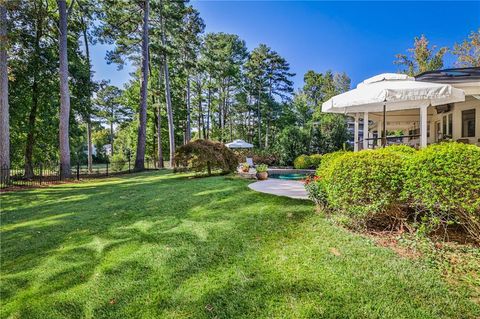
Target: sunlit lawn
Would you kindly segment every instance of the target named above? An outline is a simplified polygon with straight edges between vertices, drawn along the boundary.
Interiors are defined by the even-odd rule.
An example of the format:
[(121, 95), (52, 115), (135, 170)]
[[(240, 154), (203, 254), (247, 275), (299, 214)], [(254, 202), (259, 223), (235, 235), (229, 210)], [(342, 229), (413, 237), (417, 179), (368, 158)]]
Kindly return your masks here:
[(41, 189), (8, 193), (1, 196), (1, 318), (303, 318), (474, 318), (480, 316), (480, 309), (464, 295), (442, 281), (438, 273), (417, 261), (401, 258), (389, 249), (375, 246), (371, 241), (332, 225), (314, 210), (310, 202), (261, 194), (248, 190), (246, 181), (222, 177), (194, 179), (165, 172), (152, 172), (92, 182), (62, 185)]

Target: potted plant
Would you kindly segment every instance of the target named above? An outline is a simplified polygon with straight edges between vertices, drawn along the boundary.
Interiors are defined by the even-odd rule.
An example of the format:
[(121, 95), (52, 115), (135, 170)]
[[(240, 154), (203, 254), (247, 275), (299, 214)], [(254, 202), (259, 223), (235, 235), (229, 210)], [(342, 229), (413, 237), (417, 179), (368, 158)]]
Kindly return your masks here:
[(256, 176), (258, 180), (266, 180), (268, 177), (268, 166), (265, 164), (258, 164), (256, 168), (257, 173)]
[(241, 167), (242, 172), (247, 173), (248, 173), (250, 168), (249, 164), (245, 163), (243, 163), (242, 162)]

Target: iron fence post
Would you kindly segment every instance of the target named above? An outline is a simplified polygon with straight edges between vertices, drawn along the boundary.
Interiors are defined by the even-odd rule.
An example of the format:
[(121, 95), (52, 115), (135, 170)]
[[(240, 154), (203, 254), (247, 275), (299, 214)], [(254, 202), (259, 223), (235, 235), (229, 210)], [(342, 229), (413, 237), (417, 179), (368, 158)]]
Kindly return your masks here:
[(130, 154), (128, 154), (128, 172), (131, 173), (131, 163)]
[(109, 162), (107, 159), (106, 168), (106, 175), (108, 178), (109, 168)]
[(42, 184), (43, 174), (43, 166), (41, 162), (39, 165), (39, 181), (40, 185)]
[(77, 180), (79, 180), (80, 174), (80, 165), (78, 161), (77, 162), (77, 171), (76, 169)]

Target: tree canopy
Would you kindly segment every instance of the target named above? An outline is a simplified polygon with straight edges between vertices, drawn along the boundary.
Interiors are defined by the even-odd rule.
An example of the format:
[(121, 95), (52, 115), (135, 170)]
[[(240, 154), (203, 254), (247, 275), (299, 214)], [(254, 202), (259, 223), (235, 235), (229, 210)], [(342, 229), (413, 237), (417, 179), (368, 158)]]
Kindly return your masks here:
[[(136, 168), (141, 170), (145, 159), (155, 160), (161, 168), (165, 159), (174, 162), (176, 148), (192, 140), (201, 139), (225, 142), (238, 138), (243, 139), (268, 152), (280, 153), (287, 149), (310, 153), (325, 153), (343, 148), (349, 137), (344, 116), (322, 113), (321, 106), (327, 99), (350, 88), (350, 79), (346, 73), (324, 70), (310, 70), (304, 74), (304, 84), (293, 85), (294, 74), (287, 59), (266, 43), (249, 50), (246, 43), (239, 35), (223, 32), (205, 33), (205, 24), (199, 12), (187, 2), (164, 0), (101, 1), (83, 0), (49, 0), (25, 1), (11, 0), (0, 4), (2, 40), (0, 50), (0, 66), (2, 70), (1, 123), (10, 129), (1, 131), (2, 148), (8, 147), (10, 152), (2, 152), (1, 165), (25, 167), (25, 176), (32, 177), (34, 165), (41, 162), (62, 162), (65, 167), (78, 161), (88, 161), (90, 170), (94, 161), (106, 160), (114, 154), (116, 158), (134, 156)], [(395, 63), (401, 67), (401, 71), (410, 74), (442, 68), (447, 48), (433, 46), (423, 35), (414, 39), (414, 44), (407, 54), (399, 54)], [(130, 80), (121, 88), (110, 85), (105, 79), (97, 82), (92, 80), (95, 70), (91, 63), (90, 48), (98, 43), (109, 44), (112, 49), (105, 55), (105, 63), (112, 63), (121, 68), (126, 62), (134, 67)], [(464, 41), (456, 44), (452, 50), (460, 66), (479, 66), (479, 31), (473, 31)], [(101, 153), (105, 144), (111, 144), (111, 154)], [(284, 155), (283, 162), (290, 162), (293, 155)], [(93, 154), (94, 146), (101, 154)]]

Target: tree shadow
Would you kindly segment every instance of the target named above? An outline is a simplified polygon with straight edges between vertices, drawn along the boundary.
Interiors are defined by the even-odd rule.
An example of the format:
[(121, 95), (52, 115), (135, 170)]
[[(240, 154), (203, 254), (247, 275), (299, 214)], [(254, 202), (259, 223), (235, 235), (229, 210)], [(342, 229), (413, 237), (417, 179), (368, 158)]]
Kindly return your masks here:
[[(4, 197), (7, 209), (2, 214), (2, 273), (8, 282), (3, 303), (15, 302), (24, 293), (34, 300), (44, 300), (44, 307), (52, 306), (49, 298), (76, 288), (85, 286), (94, 289), (98, 272), (104, 280), (118, 283), (117, 294), (123, 296), (113, 304), (108, 300), (94, 307), (100, 318), (103, 310), (108, 314), (131, 311), (122, 306), (122, 300), (131, 300), (133, 295), (148, 297), (152, 292), (152, 279), (161, 276), (165, 291), (173, 293), (171, 287), (181, 285), (200, 272), (206, 272), (226, 263), (232, 263), (248, 249), (258, 245), (258, 239), (281, 229), (283, 224), (300, 222), (311, 211), (311, 204), (305, 201), (291, 200), (252, 192), (246, 187), (246, 183), (220, 177), (193, 179), (180, 175), (154, 174), (150, 173), (92, 185), (57, 186), (47, 189), (11, 193)], [(128, 253), (112, 262), (113, 266), (105, 269), (103, 265), (108, 256), (131, 247), (143, 251), (147, 247), (160, 256), (158, 261), (163, 266), (152, 275), (155, 264), (154, 259), (142, 263), (130, 260)], [(121, 284), (114, 280), (122, 277), (126, 271), (125, 283)], [(77, 309), (79, 304), (75, 303), (61, 307)], [(137, 282), (141, 273), (145, 284)], [(137, 274), (131, 274), (132, 269), (141, 269)], [(17, 206), (19, 200), (30, 202)], [(128, 282), (136, 289), (131, 293)], [(261, 208), (267, 205), (271, 208), (265, 210)], [(29, 310), (22, 305), (19, 309)]]

